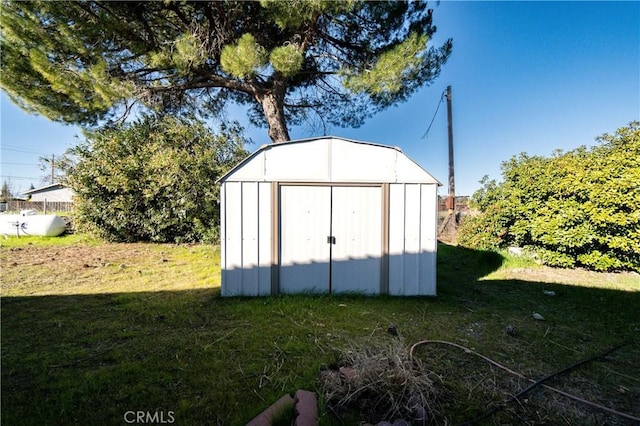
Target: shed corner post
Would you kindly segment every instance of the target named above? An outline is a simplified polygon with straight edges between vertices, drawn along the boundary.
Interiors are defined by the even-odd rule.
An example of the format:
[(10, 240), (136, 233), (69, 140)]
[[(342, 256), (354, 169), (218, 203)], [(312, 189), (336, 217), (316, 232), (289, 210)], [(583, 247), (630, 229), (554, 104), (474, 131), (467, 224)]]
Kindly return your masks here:
[(221, 296), (226, 296), (225, 290), (227, 289), (226, 264), (226, 202), (225, 198), (226, 192), (226, 186), (224, 182), (220, 182), (219, 200), (220, 216), (220, 256), (221, 278)]

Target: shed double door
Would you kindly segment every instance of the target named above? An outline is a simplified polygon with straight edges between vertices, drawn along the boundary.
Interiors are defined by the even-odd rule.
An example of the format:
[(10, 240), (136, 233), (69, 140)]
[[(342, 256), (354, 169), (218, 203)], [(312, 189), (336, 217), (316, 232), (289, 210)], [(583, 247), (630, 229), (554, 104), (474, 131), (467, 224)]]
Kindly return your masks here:
[(323, 186), (281, 185), (280, 190), (280, 246), (279, 289), (281, 293), (318, 292), (324, 293), (359, 292), (369, 294), (379, 293), (381, 285), (382, 243), (382, 188), (378, 186)]

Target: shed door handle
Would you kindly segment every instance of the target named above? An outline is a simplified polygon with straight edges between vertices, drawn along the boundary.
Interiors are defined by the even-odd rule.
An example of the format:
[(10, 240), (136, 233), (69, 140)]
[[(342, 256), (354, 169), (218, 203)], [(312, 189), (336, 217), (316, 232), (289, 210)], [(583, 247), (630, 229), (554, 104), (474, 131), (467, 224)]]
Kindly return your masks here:
[(336, 238), (333, 236), (327, 236), (327, 243), (330, 244), (336, 244)]

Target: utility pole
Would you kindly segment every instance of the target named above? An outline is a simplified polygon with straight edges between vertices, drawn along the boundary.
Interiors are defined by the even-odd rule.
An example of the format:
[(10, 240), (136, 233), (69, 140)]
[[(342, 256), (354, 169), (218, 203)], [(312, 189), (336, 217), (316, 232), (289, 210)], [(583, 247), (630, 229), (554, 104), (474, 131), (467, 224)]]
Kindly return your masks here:
[(448, 179), (449, 193), (444, 205), (448, 211), (446, 216), (438, 228), (438, 235), (448, 238), (455, 237), (457, 230), (456, 205), (455, 198), (454, 158), (453, 139), (452, 98), (452, 89), (450, 85), (448, 85), (446, 90), (448, 128), (448, 154), (449, 172)]
[(455, 190), (454, 167), (453, 131), (452, 114), (452, 90), (450, 84), (446, 90), (447, 107), (448, 129), (448, 145), (449, 167), (448, 186), (449, 184), (449, 194), (447, 202), (447, 207), (454, 216), (454, 224), (455, 222)]
[(55, 162), (54, 164), (55, 159), (54, 154), (52, 154), (51, 159), (51, 184), (54, 184), (55, 166)]

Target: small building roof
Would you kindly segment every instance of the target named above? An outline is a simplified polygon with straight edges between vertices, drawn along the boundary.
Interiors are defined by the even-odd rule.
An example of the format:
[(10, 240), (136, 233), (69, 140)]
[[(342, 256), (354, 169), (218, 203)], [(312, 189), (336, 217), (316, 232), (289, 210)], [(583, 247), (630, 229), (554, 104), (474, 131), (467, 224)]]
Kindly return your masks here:
[(51, 184), (36, 188), (23, 192), (23, 195), (30, 195), (45, 191), (48, 191), (58, 189), (68, 188), (68, 187), (62, 184), (58, 183), (53, 183), (55, 184)]
[(218, 183), (250, 181), (267, 182), (366, 183), (428, 183), (441, 185), (441, 183), (398, 148), (374, 143), (351, 140), (333, 136), (326, 136), (264, 145), (233, 168), (218, 180)]

